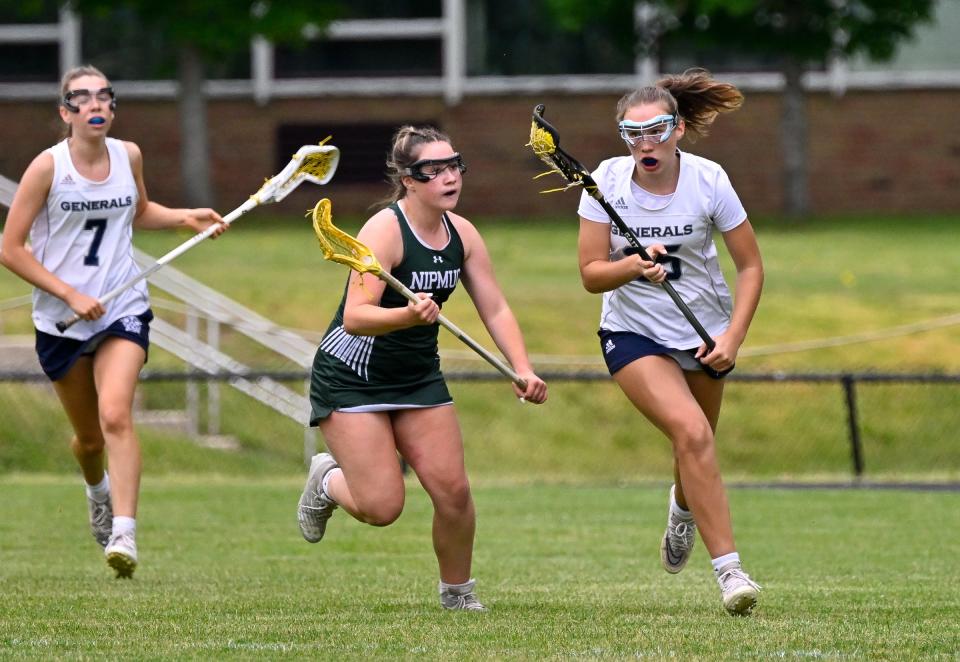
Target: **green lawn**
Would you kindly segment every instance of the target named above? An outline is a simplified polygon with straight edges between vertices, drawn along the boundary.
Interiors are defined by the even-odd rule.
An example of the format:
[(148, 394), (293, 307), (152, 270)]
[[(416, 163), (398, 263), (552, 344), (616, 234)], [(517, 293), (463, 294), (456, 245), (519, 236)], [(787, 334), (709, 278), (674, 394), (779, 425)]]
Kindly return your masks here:
[[(241, 444), (233, 453), (204, 448), (178, 434), (141, 427), (145, 472), (138, 523), (142, 565), (132, 582), (113, 581), (89, 533), (80, 481), (68, 448), (69, 426), (53, 395), (44, 387), (0, 383), (0, 588), (0, 659), (416, 658), (421, 659), (957, 659), (960, 655), (960, 493), (943, 492), (732, 489), (731, 498), (739, 549), (751, 574), (765, 587), (755, 617), (733, 620), (723, 612), (702, 543), (685, 573), (671, 577), (659, 567), (657, 547), (662, 530), (671, 457), (667, 441), (638, 415), (610, 381), (556, 381), (546, 406), (518, 405), (505, 382), (453, 382), (479, 514), (475, 572), (488, 615), (443, 613), (436, 603), (429, 502), (412, 481), (405, 515), (387, 530), (364, 527), (338, 512), (319, 547), (301, 541), (293, 517), (303, 475), (303, 429), (224, 387), (222, 430)], [(763, 299), (738, 367), (739, 372), (960, 372), (960, 325), (922, 326), (957, 314), (957, 217), (945, 217), (823, 218), (797, 226), (761, 219), (756, 224), (768, 275)], [(729, 383), (718, 435), (720, 462), (728, 482), (850, 480), (850, 462), (843, 394), (838, 384)], [(326, 327), (341, 294), (346, 270), (323, 261), (306, 219), (274, 219), (262, 209), (242, 220), (230, 233), (181, 257), (175, 267), (276, 321), (314, 338)], [(542, 370), (553, 367), (545, 355), (595, 358), (599, 298), (582, 290), (576, 268), (576, 222), (520, 219), (478, 222), (493, 255), (497, 273)], [(857, 394), (868, 479), (960, 481), (955, 433), (960, 425), (957, 385), (859, 384)], [(492, 346), (464, 292), (445, 305), (445, 314), (486, 346)], [(267, 369), (292, 369), (226, 331), (222, 345), (250, 365)], [(183, 384), (153, 383), (140, 387), (148, 407), (183, 407)], [(138, 233), (137, 246), (158, 256), (187, 238), (173, 233)], [(2, 333), (30, 334), (29, 312), (0, 308)], [(0, 269), (0, 304), (30, 292), (22, 282)], [(150, 369), (183, 369), (158, 349), (151, 354)], [(157, 312), (173, 320), (164, 293), (153, 291)], [(464, 350), (458, 341), (441, 332), (443, 351)], [(448, 371), (483, 365), (445, 359)], [(830, 344), (867, 333), (878, 339)], [(804, 340), (813, 348), (788, 352)]]
[(367, 528), (336, 512), (324, 541), (315, 547), (300, 540), (294, 516), (301, 482), (201, 477), (150, 478), (144, 480), (139, 526), (141, 565), (132, 581), (113, 580), (86, 527), (84, 499), (78, 479), (17, 475), (0, 478), (4, 515), (0, 522), (0, 659), (189, 659), (230, 658), (409, 659), (805, 659), (860, 660), (955, 659), (960, 653), (960, 564), (960, 494), (925, 492), (733, 489), (730, 496), (739, 545), (748, 571), (764, 586), (754, 617), (737, 620), (725, 615), (702, 542), (685, 572), (671, 577), (659, 567), (658, 544), (665, 518), (666, 486), (593, 487), (483, 484), (475, 489), (479, 520), (474, 570), (481, 597), (492, 610), (485, 614), (445, 613), (437, 606), (435, 562), (429, 542), (429, 500), (412, 484), (404, 516), (388, 529)]

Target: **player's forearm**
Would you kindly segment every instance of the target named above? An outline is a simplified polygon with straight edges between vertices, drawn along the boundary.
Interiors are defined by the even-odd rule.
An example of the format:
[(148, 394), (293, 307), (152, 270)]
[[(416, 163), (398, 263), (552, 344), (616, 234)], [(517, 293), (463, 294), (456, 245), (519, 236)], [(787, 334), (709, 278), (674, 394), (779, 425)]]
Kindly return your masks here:
[(65, 301), (74, 289), (42, 266), (25, 246), (11, 246), (4, 249), (0, 255), (0, 263), (12, 272), (33, 286), (49, 293)]
[(504, 307), (489, 319), (482, 320), (495, 343), (512, 367), (518, 372), (533, 371), (520, 328), (516, 319), (509, 307)]
[(137, 217), (134, 222), (134, 226), (138, 229), (149, 230), (157, 230), (184, 227), (187, 227), (186, 220), (188, 210), (169, 208), (152, 201), (149, 201), (143, 211)]
[(596, 294), (611, 291), (623, 285), (636, 279), (639, 275), (633, 266), (635, 261), (626, 259), (613, 262), (606, 260), (595, 260), (581, 266), (580, 272), (583, 286), (588, 292)]
[(382, 335), (416, 325), (416, 319), (409, 311), (409, 307), (385, 308), (370, 304), (364, 304), (347, 308), (344, 312), (344, 328), (350, 335), (367, 336), (375, 336)]
[(737, 274), (736, 283), (734, 308), (728, 333), (732, 334), (741, 345), (745, 339), (759, 303), (764, 277), (762, 266), (746, 268)]

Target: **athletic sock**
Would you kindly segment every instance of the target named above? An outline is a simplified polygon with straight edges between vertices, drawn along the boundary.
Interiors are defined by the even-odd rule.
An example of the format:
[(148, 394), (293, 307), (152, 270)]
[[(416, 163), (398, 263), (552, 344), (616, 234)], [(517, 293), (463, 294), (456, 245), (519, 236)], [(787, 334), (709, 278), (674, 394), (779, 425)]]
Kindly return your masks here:
[(113, 519), (112, 535), (115, 536), (125, 534), (135, 537), (136, 531), (136, 522), (135, 518), (123, 516), (115, 516)]
[(712, 563), (715, 573), (719, 575), (721, 569), (729, 564), (734, 563), (739, 567), (741, 564), (739, 554), (736, 552), (732, 552), (713, 559), (712, 558)]
[(475, 579), (471, 578), (466, 582), (459, 584), (450, 584), (440, 580), (439, 585), (439, 589), (440, 593), (449, 592), (456, 594), (461, 594), (469, 587), (475, 583)]
[(685, 520), (692, 520), (693, 516), (691, 511), (683, 509), (677, 502), (675, 496), (674, 487), (670, 493), (670, 506), (671, 512)]
[(342, 474), (342, 469), (336, 467), (326, 473), (322, 480), (321, 489), (324, 497), (334, 503), (338, 503), (330, 494), (328, 490), (328, 485), (335, 472)]
[(110, 487), (109, 478), (107, 472), (104, 472), (103, 479), (96, 485), (90, 485), (85, 483), (86, 495), (99, 503), (103, 503), (110, 497)]

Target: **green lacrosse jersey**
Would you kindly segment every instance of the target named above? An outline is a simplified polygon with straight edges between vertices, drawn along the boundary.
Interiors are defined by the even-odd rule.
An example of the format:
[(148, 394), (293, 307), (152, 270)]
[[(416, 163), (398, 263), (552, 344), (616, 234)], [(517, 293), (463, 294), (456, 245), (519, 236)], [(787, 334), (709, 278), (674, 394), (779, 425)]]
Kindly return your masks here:
[[(438, 350), (438, 324), (411, 327), (376, 336), (361, 336), (348, 333), (342, 324), (346, 296), (345, 292), (337, 311), (317, 350), (312, 370), (310, 396), (312, 410), (311, 426), (335, 410), (358, 411), (376, 411), (442, 405), (452, 401), (441, 372)], [(419, 239), (410, 226), (399, 206), (395, 203), (389, 207), (396, 215), (402, 237), (403, 256), (399, 264), (390, 271), (392, 275), (414, 292), (430, 293), (440, 308), (453, 292), (459, 280), (464, 259), (463, 243), (452, 222), (445, 214), (442, 219), (449, 239), (442, 248), (434, 249)], [(406, 307), (408, 300), (388, 286), (381, 297), (380, 306), (386, 308)]]

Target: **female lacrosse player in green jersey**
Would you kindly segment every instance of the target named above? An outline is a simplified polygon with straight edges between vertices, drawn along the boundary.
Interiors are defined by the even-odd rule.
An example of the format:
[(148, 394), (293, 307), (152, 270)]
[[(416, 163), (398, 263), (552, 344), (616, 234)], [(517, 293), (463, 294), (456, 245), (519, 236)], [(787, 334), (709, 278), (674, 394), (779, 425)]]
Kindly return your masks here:
[[(7, 217), (0, 256), (2, 264), (34, 286), (33, 307), (37, 351), (41, 366), (51, 381), (74, 430), (71, 446), (86, 481), (91, 530), (118, 576), (130, 577), (137, 563), (136, 518), (141, 467), (140, 447), (132, 423), (133, 396), (140, 370), (146, 361), (152, 315), (144, 281), (126, 290), (106, 305), (97, 299), (139, 273), (132, 254), (131, 229), (188, 228), (198, 233), (222, 219), (212, 209), (171, 209), (148, 200), (143, 179), (143, 158), (136, 144), (107, 137), (116, 107), (114, 92), (104, 74), (87, 65), (69, 70), (62, 79), (60, 116), (68, 130), (66, 139), (38, 155), (25, 171)], [(75, 313), (81, 320), (61, 333), (55, 325)], [(104, 448), (109, 462), (109, 479), (105, 471)], [(228, 227), (221, 223), (217, 236)]]
[(314, 456), (298, 509), (299, 526), (306, 541), (319, 542), (334, 509), (339, 505), (360, 522), (386, 527), (398, 518), (404, 505), (404, 480), (398, 453), (413, 470), (434, 504), (433, 545), (438, 560), (440, 604), (446, 609), (483, 610), (470, 574), (476, 515), (464, 463), (463, 444), (455, 410), (439, 366), (437, 320), (441, 307), (461, 280), (494, 341), (527, 386), (523, 391), (514, 384), (514, 394), (532, 403), (543, 403), (547, 396), (546, 384), (532, 372), (519, 326), (496, 281), (487, 249), (473, 224), (453, 212), (460, 195), (465, 165), (447, 137), (435, 129), (405, 126), (396, 133), (387, 165), (393, 188), (390, 204), (367, 221), (357, 238), (372, 251), (385, 269), (419, 295), (418, 303), (411, 303), (375, 277), (351, 272), (341, 304), (316, 353), (311, 380), (312, 424), (320, 427), (330, 452)]
[[(661, 562), (669, 573), (679, 573), (688, 561), (698, 529), (714, 566), (725, 608), (732, 614), (749, 614), (757, 600), (759, 586), (742, 570), (735, 545), (727, 498), (715, 454), (715, 437), (724, 386), (722, 372), (731, 370), (758, 304), (763, 278), (761, 256), (751, 224), (726, 174), (718, 164), (679, 150), (677, 144), (687, 131), (702, 136), (718, 113), (735, 109), (742, 103), (742, 95), (734, 86), (717, 82), (704, 70), (692, 70), (625, 95), (618, 104), (617, 122), (630, 154), (605, 160), (592, 174), (603, 196), (646, 246), (653, 262), (642, 260), (615, 228), (600, 203), (584, 192), (580, 204), (579, 265), (585, 289), (604, 295), (599, 333), (601, 348), (611, 375), (637, 409), (668, 436), (674, 448), (674, 484), (670, 491), (668, 525), (661, 542)], [(658, 284), (667, 278), (717, 344), (710, 352), (667, 293)], [(736, 268), (736, 303), (732, 299), (719, 267), (712, 231), (719, 230)]]

